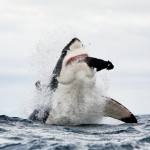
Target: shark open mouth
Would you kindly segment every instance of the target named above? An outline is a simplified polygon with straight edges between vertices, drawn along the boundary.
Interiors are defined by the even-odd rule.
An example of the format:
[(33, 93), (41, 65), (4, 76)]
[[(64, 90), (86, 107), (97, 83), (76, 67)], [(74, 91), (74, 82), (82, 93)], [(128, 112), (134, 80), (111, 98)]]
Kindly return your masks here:
[(84, 62), (84, 59), (89, 56), (86, 54), (80, 54), (82, 55), (78, 55), (69, 59), (66, 64), (66, 66), (70, 64), (72, 64), (77, 63)]

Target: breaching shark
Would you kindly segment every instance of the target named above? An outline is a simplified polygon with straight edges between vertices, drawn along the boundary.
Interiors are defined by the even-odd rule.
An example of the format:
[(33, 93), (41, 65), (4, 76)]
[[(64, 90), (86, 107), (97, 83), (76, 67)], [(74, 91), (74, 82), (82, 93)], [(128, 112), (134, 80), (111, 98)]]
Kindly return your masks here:
[[(106, 96), (102, 95), (99, 98), (92, 93), (96, 88), (95, 84), (96, 80), (96, 73), (104, 69), (110, 70), (114, 68), (113, 64), (109, 61), (105, 61), (101, 59), (90, 57), (86, 51), (84, 46), (79, 39), (75, 38), (70, 41), (70, 43), (66, 45), (62, 52), (60, 57), (53, 71), (51, 81), (47, 87), (52, 93), (53, 97), (52, 106), (50, 109), (44, 110), (44, 114), (41, 116), (38, 115), (40, 110), (36, 109), (29, 117), (30, 120), (41, 120), (45, 123), (49, 124), (66, 125), (92, 124), (96, 123), (100, 119), (100, 115), (103, 114), (103, 116), (110, 117), (120, 120), (126, 123), (138, 123), (135, 117), (128, 109), (118, 102)], [(41, 88), (40, 81), (35, 84), (38, 90), (42, 90)], [(104, 99), (103, 100), (98, 99)]]

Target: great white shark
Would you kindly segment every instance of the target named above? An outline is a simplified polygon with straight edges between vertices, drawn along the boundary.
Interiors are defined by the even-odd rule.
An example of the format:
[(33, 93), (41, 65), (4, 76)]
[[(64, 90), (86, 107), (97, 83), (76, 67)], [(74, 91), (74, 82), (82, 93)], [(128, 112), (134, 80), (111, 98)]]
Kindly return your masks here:
[[(62, 51), (61, 55), (53, 71), (52, 77), (50, 82), (47, 87), (52, 93), (53, 97), (52, 108), (44, 110), (43, 115), (39, 117), (39, 109), (35, 110), (29, 117), (30, 120), (41, 120), (45, 123), (49, 124), (68, 125), (91, 124), (98, 123), (96, 122), (100, 119), (100, 115), (103, 114), (103, 116), (110, 117), (120, 120), (126, 123), (138, 123), (135, 117), (128, 109), (118, 102), (109, 97), (102, 95), (99, 98), (91, 93), (96, 89), (95, 83), (96, 81), (96, 73), (104, 69), (110, 70), (114, 68), (113, 64), (109, 61), (105, 61), (101, 59), (90, 57), (86, 51), (84, 46), (80, 40), (74, 37), (65, 47)], [(35, 84), (38, 90), (42, 90), (41, 85), (39, 81)], [(92, 95), (92, 99), (90, 100), (91, 95)], [(104, 101), (98, 100), (103, 99)]]

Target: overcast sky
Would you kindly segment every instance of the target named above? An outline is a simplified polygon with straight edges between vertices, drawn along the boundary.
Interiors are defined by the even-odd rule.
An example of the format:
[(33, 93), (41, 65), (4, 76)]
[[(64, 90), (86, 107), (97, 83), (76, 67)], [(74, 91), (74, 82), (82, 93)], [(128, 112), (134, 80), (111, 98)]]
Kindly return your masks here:
[(7, 112), (9, 112), (22, 109), (21, 102), (32, 99), (34, 86), (35, 82), (40, 78), (39, 72), (50, 72), (53, 68), (63, 48), (72, 38), (76, 37), (80, 39), (87, 49), (90, 55), (91, 56), (111, 61), (115, 66), (114, 70), (106, 72), (110, 82), (109, 83), (108, 95), (124, 105), (135, 114), (150, 114), (150, 28), (150, 0), (128, 0), (124, 1), (120, 0), (69, 0), (8, 0), (1, 0), (0, 3), (0, 110)]

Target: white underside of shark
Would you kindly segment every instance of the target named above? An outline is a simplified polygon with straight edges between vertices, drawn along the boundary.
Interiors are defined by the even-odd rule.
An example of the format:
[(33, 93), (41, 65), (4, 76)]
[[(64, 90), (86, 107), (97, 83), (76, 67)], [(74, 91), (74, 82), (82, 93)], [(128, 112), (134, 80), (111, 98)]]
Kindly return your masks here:
[[(96, 73), (87, 66), (88, 65), (84, 63), (80, 63), (71, 68), (70, 69), (75, 73), (73, 73), (69, 76), (68, 77), (68, 81), (64, 76), (66, 83), (65, 81), (65, 84), (60, 83), (59, 82), (58, 87), (53, 95), (53, 100), (52, 109), (48, 118), (45, 123), (51, 124), (70, 125), (87, 124), (98, 123), (102, 117), (104, 104), (105, 102), (103, 97), (98, 97), (99, 93), (96, 90), (95, 84), (96, 78)], [(67, 74), (67, 70), (64, 74), (65, 75)], [(69, 83), (67, 85), (66, 82), (67, 82)]]

